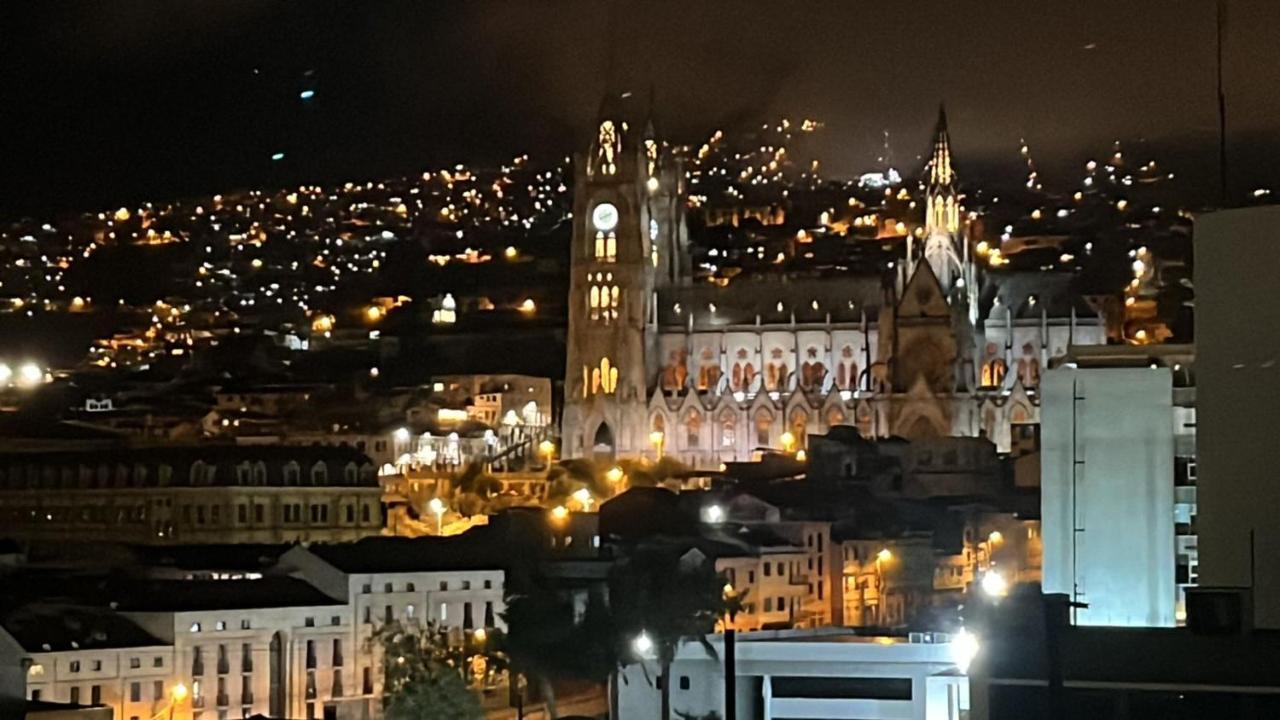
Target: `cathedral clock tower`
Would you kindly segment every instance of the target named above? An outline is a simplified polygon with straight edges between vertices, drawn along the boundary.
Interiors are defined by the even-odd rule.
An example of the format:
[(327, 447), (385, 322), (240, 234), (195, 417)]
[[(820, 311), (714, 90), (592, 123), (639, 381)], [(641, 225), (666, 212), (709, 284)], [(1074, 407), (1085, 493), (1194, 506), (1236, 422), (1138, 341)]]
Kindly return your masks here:
[(687, 274), (687, 240), (682, 210), (683, 176), (656, 138), (650, 122), (642, 129), (632, 126), (623, 111), (622, 98), (610, 97), (602, 104), (589, 151), (577, 157), (571, 252), (565, 402), (562, 424), (563, 457), (641, 456), (649, 447), (645, 397), (649, 381), (657, 373), (655, 308), (656, 289)]

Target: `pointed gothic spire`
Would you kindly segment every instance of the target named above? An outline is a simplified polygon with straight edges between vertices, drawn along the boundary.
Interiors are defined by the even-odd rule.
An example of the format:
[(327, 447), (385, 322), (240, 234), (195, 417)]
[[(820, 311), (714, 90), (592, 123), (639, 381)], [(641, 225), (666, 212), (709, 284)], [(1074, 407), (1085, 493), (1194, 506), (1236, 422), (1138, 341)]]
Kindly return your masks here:
[(952, 169), (950, 143), (946, 116), (945, 105), (940, 103), (938, 118), (934, 134), (933, 151), (930, 163), (930, 190), (947, 189), (954, 184), (954, 174)]

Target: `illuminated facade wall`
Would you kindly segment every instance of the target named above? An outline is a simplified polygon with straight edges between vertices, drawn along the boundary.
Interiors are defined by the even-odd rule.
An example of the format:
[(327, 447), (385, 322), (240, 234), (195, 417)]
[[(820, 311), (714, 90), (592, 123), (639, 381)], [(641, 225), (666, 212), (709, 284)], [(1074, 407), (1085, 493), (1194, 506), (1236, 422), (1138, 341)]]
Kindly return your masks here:
[(1167, 368), (1114, 368), (1080, 369), (1061, 367), (1045, 374), (1041, 387), (1043, 573), (1045, 592), (1067, 594), (1090, 607), (1076, 610), (1075, 623), (1085, 625), (1174, 626), (1175, 620), (1174, 439), (1173, 435), (1172, 376)]

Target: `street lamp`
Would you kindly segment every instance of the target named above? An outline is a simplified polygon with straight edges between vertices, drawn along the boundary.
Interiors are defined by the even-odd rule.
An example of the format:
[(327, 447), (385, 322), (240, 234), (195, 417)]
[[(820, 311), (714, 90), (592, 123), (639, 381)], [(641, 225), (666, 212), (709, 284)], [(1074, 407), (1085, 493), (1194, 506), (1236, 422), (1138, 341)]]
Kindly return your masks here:
[(984, 594), (991, 598), (999, 598), (1008, 595), (1008, 582), (999, 572), (994, 569), (989, 569), (982, 577), (980, 581), (980, 587)]
[(791, 452), (795, 446), (796, 439), (793, 433), (789, 431), (784, 431), (779, 438), (785, 452)]
[(611, 483), (616, 484), (622, 480), (624, 476), (623, 470), (619, 466), (614, 466), (607, 471), (605, 475), (606, 479)]
[(446, 506), (444, 502), (438, 498), (432, 498), (428, 504), (430, 511), (435, 514), (436, 518), (437, 530), (437, 535), (443, 535), (443, 530), (442, 521)]
[(579, 502), (583, 507), (585, 511), (590, 512), (591, 506), (593, 499), (590, 492), (587, 488), (581, 488), (573, 493), (573, 498)]
[(168, 716), (169, 720), (173, 720), (177, 705), (181, 703), (188, 695), (188, 691), (186, 687), (183, 683), (179, 682), (170, 689), (170, 700)]
[(951, 651), (953, 659), (962, 674), (966, 674), (972, 662), (980, 651), (981, 647), (977, 637), (966, 629), (962, 628), (951, 639)]
[(648, 657), (654, 648), (654, 644), (647, 632), (642, 631), (632, 640), (632, 649), (639, 657)]
[(550, 512), (552, 519), (558, 522), (562, 522), (569, 517), (569, 510), (564, 505), (560, 505), (553, 508)]
[(659, 430), (655, 430), (650, 433), (649, 438), (651, 443), (655, 449), (655, 459), (661, 458), (663, 453), (664, 433)]
[(544, 456), (546, 464), (550, 466), (555, 449), (555, 444), (550, 440), (543, 440), (538, 447), (540, 453)]
[(712, 504), (707, 506), (703, 510), (703, 517), (704, 521), (713, 524), (723, 522), (725, 513), (723, 507), (717, 504)]

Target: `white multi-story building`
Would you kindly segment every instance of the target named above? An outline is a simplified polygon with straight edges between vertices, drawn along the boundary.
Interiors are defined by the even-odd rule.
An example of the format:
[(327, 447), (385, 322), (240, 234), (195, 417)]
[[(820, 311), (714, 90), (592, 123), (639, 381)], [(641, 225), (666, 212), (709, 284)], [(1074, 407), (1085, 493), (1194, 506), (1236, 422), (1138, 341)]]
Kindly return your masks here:
[[(969, 708), (968, 679), (955, 666), (951, 644), (943, 637), (914, 639), (857, 636), (844, 630), (821, 630), (764, 632), (738, 635), (735, 654), (736, 718), (765, 718), (775, 720), (795, 718), (938, 720), (959, 720)], [(723, 635), (709, 638), (717, 656), (711, 657), (699, 643), (683, 644), (670, 668), (672, 716), (704, 717), (713, 713), (725, 718), (725, 649)], [(613, 717), (625, 719), (658, 717), (661, 703), (660, 669), (654, 659), (645, 659), (627, 666), (616, 683), (617, 703)]]
[[(449, 630), (452, 639), (462, 640), (462, 633), (503, 627), (504, 571), (477, 561), (458, 547), (414, 548), (411, 540), (385, 538), (344, 545), (297, 547), (283, 555), (278, 567), (293, 574), (238, 579), (132, 580), (118, 598), (104, 598), (101, 608), (71, 608), (36, 604), (5, 617), (0, 632), (0, 678), (17, 680), (0, 684), (0, 690), (23, 698), (111, 706), (116, 720), (146, 720), (171, 709), (174, 720), (226, 720), (259, 714), (274, 717), (338, 720), (364, 720), (381, 717), (382, 660), (372, 634), (388, 622), (436, 622)], [(34, 612), (45, 620), (38, 623), (25, 619)]]

